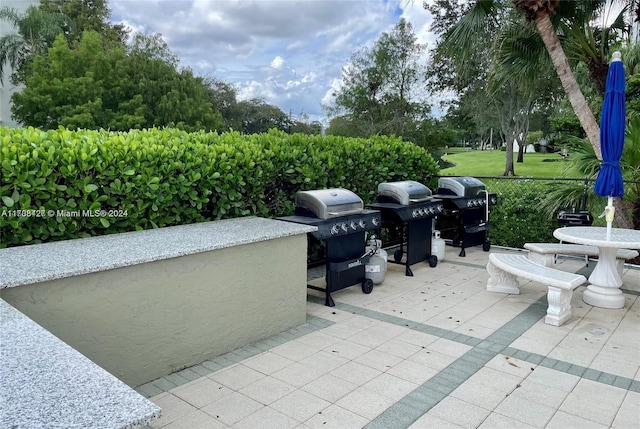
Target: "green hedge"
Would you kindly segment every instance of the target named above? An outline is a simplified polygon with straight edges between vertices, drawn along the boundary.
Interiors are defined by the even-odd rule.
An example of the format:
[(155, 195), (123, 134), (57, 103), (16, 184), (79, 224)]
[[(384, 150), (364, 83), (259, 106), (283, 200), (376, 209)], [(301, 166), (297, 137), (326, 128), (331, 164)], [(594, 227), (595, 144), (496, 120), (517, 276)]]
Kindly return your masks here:
[(557, 219), (550, 217), (545, 211), (544, 198), (548, 191), (548, 183), (524, 179), (520, 180), (509, 181), (509, 186), (501, 186), (500, 180), (482, 179), (490, 192), (495, 192), (498, 197), (498, 204), (491, 207), (490, 219), (491, 227), (489, 232), (492, 244), (509, 247), (520, 248), (527, 242), (557, 242), (552, 233), (558, 225)]
[(50, 130), (0, 128), (1, 155), (0, 210), (1, 247), (75, 238), (251, 215), (273, 217), (291, 214), (294, 208), (293, 197), (297, 190), (344, 187), (355, 192), (367, 203), (374, 201), (379, 182), (410, 179), (424, 181), (437, 174), (438, 168), (432, 156), (419, 147), (392, 137), (376, 137), (368, 139), (296, 135), (273, 132), (255, 135), (204, 133), (188, 133), (174, 129), (133, 130), (129, 132)]

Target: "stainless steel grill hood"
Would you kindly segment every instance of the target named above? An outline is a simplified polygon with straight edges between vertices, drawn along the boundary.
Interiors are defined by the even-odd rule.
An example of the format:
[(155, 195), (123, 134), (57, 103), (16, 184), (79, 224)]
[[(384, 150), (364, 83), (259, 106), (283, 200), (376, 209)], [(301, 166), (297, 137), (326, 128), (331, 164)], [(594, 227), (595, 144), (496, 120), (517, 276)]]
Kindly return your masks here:
[(430, 189), (424, 185), (416, 181), (410, 181), (387, 182), (378, 184), (378, 195), (389, 198), (402, 205), (409, 205), (413, 203), (428, 201), (432, 199), (432, 193)]
[(297, 192), (295, 196), (295, 203), (298, 211), (302, 209), (314, 216), (321, 219), (326, 219), (360, 213), (364, 210), (364, 204), (361, 198), (351, 191), (343, 188), (335, 188), (331, 189), (315, 190)]

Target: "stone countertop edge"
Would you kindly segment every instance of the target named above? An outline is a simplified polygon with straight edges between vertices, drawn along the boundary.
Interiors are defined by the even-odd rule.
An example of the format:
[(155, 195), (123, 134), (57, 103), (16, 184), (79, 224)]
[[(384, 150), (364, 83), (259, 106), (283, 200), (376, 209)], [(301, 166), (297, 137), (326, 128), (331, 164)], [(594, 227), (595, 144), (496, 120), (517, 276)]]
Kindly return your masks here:
[(241, 245), (302, 234), (317, 231), (316, 227), (278, 220), (255, 217), (238, 218), (145, 230), (70, 240), (5, 248), (0, 250), (0, 289), (36, 283), (183, 256)]
[(3, 399), (0, 403), (0, 427), (7, 428), (51, 429), (96, 428), (111, 429), (125, 429), (141, 427), (161, 417), (161, 409), (102, 368), (37, 324), (5, 301), (0, 299), (0, 330), (2, 334), (0, 345), (0, 377), (2, 381)]

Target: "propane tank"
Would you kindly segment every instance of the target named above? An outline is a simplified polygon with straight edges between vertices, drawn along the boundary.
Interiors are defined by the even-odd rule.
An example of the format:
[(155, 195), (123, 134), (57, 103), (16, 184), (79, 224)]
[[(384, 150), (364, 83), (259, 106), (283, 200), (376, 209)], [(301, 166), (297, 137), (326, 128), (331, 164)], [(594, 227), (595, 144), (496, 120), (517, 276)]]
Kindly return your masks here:
[(437, 257), (439, 263), (445, 259), (445, 240), (441, 238), (439, 230), (434, 230), (432, 238), (432, 243), (431, 254)]
[(382, 243), (381, 240), (376, 240), (376, 236), (372, 235), (369, 241), (369, 245), (364, 249), (368, 252), (373, 252), (372, 257), (371, 255), (368, 262), (365, 266), (365, 277), (372, 280), (374, 284), (379, 284), (383, 282), (385, 278), (388, 254), (382, 247)]

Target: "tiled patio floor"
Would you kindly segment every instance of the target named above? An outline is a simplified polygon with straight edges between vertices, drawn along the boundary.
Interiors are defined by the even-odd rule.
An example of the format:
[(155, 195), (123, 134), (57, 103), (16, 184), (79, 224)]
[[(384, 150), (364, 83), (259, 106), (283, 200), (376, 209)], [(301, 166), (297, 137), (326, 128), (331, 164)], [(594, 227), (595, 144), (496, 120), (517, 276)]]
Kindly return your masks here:
[[(457, 257), (457, 249), (447, 247), (447, 258), (434, 269), (423, 263), (412, 266), (414, 277), (405, 277), (403, 266), (391, 264), (384, 283), (365, 296), (357, 285), (333, 294), (337, 306), (326, 307), (321, 293), (309, 289), (307, 324), (139, 387), (139, 391), (163, 409), (163, 418), (153, 424), (153, 428), (364, 428), (581, 428), (640, 429), (640, 270), (625, 268), (623, 291), (627, 302), (623, 310), (597, 309), (582, 302), (583, 287), (577, 288), (572, 301), (574, 318), (559, 328), (545, 324), (546, 288), (540, 284), (521, 281), (521, 294), (517, 296), (485, 292), (488, 254), (477, 247), (468, 249), (466, 258)], [(581, 259), (558, 259), (558, 269), (589, 274), (595, 263), (586, 268)], [(323, 278), (312, 281), (323, 286)], [(494, 247), (493, 252), (509, 252)]]

